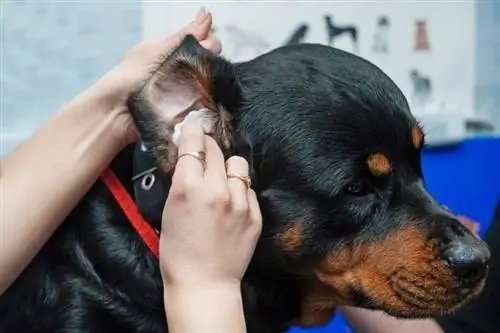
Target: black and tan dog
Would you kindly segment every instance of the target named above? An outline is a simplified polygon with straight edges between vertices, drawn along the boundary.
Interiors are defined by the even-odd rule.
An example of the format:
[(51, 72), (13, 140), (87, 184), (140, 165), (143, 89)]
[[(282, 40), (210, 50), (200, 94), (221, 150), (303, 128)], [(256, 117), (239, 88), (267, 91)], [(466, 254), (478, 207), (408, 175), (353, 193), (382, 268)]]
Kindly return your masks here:
[[(168, 177), (175, 161), (176, 149), (171, 140), (173, 127), (194, 109), (207, 108), (207, 131), (215, 137), (227, 155), (237, 152), (248, 158), (264, 219), (263, 233), (242, 285), (248, 329), (251, 333), (283, 332), (291, 325), (319, 325), (330, 319), (336, 306), (347, 304), (384, 311), (398, 317), (417, 318), (441, 315), (457, 309), (476, 296), (482, 289), (488, 269), (489, 251), (486, 245), (436, 202), (425, 190), (420, 160), (424, 137), (401, 91), (381, 70), (357, 56), (326, 46), (306, 44), (282, 47), (248, 62), (233, 65), (202, 48), (189, 36), (141, 91), (130, 98), (129, 106), (139, 126), (146, 147), (150, 148), (168, 187)], [(0, 299), (0, 333), (122, 332), (151, 333), (167, 331), (163, 308), (162, 283), (156, 260), (136, 233), (106, 187), (98, 181), (18, 280)], [(131, 145), (112, 162), (111, 167), (132, 194), (134, 149)], [(152, 216), (148, 220), (155, 225), (160, 218)]]

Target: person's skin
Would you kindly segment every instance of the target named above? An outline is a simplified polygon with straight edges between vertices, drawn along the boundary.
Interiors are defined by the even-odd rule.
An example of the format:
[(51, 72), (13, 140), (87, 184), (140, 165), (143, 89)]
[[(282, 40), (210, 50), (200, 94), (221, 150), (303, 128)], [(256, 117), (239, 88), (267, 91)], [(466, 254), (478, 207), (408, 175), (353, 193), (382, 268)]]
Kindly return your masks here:
[[(122, 61), (95, 84), (68, 103), (15, 151), (0, 161), (0, 295), (8, 288), (97, 179), (102, 171), (122, 148), (137, 139), (138, 135), (125, 105), (127, 95), (142, 85), (161, 62), (178, 44), (185, 34), (191, 33), (207, 48), (217, 53), (221, 50), (220, 42), (209, 34), (212, 21), (211, 15), (201, 12), (197, 16), (197, 22), (189, 25), (173, 36), (139, 43), (128, 52)], [(201, 172), (198, 164), (198, 176), (192, 179), (189, 174), (196, 171), (198, 161), (188, 157), (180, 160), (176, 170), (173, 187), (165, 208), (160, 247), (160, 263), (165, 285), (166, 312), (169, 319), (169, 328), (172, 333), (195, 332), (246, 332), (239, 284), (251, 257), (260, 231), (260, 215), (253, 191), (247, 191), (238, 179), (225, 180), (222, 156), (212, 139), (205, 136), (201, 139), (200, 130), (195, 126), (187, 125), (183, 132), (180, 151), (198, 151), (202, 146), (207, 154), (207, 170)], [(343, 309), (344, 314), (368, 329), (360, 332), (380, 332), (389, 333), (388, 326), (375, 326), (382, 321), (358, 309)], [(246, 175), (249, 167), (242, 158), (233, 157), (226, 162), (228, 171)], [(392, 326), (399, 333), (400, 323)], [(212, 197), (214, 185), (219, 190)], [(405, 332), (410, 332), (411, 327), (405, 327)], [(419, 325), (414, 332), (421, 332)]]
[(340, 307), (340, 311), (355, 333), (425, 333), (444, 333), (438, 324), (432, 319), (412, 320), (405, 320), (392, 317), (380, 311), (374, 311), (351, 307)]
[(248, 164), (242, 157), (232, 156), (225, 164), (223, 154), (213, 139), (204, 135), (199, 124), (187, 123), (183, 128), (179, 145), (179, 155), (188, 152), (206, 151), (205, 168), (199, 160), (190, 156), (183, 157), (178, 162), (165, 208), (160, 245), (160, 266), (165, 285), (165, 307), (170, 333), (194, 332), (246, 332), (240, 283), (252, 256), (261, 230), (262, 219), (255, 192), (247, 187), (242, 180), (225, 176), (232, 174), (248, 176)]
[(212, 16), (201, 10), (195, 21), (173, 36), (139, 43), (129, 50), (122, 61), (92, 86), (67, 104), (18, 148), (0, 161), (0, 295), (11, 285), (82, 197), (98, 178), (102, 171), (121, 149), (138, 137), (131, 117), (125, 105), (129, 93), (141, 87), (163, 60), (180, 42), (185, 34), (192, 34), (207, 48), (217, 53), (221, 50), (220, 42), (214, 37), (209, 35), (212, 22)]
[[(122, 148), (139, 138), (125, 104), (128, 94), (142, 86), (165, 57), (178, 45), (185, 34), (191, 33), (207, 48), (219, 54), (221, 48), (219, 40), (208, 35), (212, 21), (211, 15), (202, 11), (197, 16), (196, 21), (172, 37), (141, 43), (132, 48), (121, 62), (93, 86), (63, 107), (54, 117), (16, 150), (1, 161), (0, 183), (2, 192), (10, 194), (2, 197), (0, 232), (0, 294), (7, 289), (96, 180), (101, 172)], [(261, 229), (261, 217), (255, 193), (237, 178), (226, 179), (226, 172), (248, 175), (248, 164), (241, 157), (230, 157), (226, 163), (214, 140), (204, 135), (199, 124), (188, 124), (183, 128), (179, 151), (184, 152), (202, 150), (206, 152), (206, 168), (197, 160), (190, 157), (181, 158), (177, 165), (170, 194), (166, 203), (160, 244), (160, 265), (165, 287), (166, 310), (171, 333), (198, 332), (246, 332), (240, 288), (240, 282), (252, 255)]]

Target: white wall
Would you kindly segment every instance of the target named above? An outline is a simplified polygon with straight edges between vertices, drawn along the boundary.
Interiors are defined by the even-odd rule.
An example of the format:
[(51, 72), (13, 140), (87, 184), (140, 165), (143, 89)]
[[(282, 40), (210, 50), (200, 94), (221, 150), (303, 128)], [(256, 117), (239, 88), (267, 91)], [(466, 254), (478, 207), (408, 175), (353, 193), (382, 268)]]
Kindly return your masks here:
[(476, 21), (477, 25), (476, 54), (476, 84), (475, 97), (476, 105), (475, 109), (479, 115), (486, 117), (491, 120), (500, 133), (500, 32), (500, 1), (481, 1), (476, 3)]
[[(324, 2), (301, 2), (290, 0), (279, 2), (252, 2), (235, 1), (229, 2), (192, 1), (185, 3), (176, 1), (156, 2), (143, 1), (143, 31), (145, 37), (159, 36), (176, 30), (192, 18), (198, 8), (204, 5), (211, 10), (225, 49), (224, 55), (234, 60), (241, 60), (251, 58), (257, 54), (250, 49), (245, 50), (236, 56), (232, 56), (235, 42), (242, 37), (234, 39), (223, 27), (229, 25), (236, 25), (248, 35), (242, 38), (263, 38), (272, 47), (280, 46), (300, 23), (308, 23), (311, 27), (306, 42), (326, 43), (326, 25), (323, 19), (324, 14), (332, 14), (337, 25), (355, 24), (359, 31), (359, 55), (372, 61), (381, 67), (400, 87), (411, 102), (413, 85), (409, 77), (410, 69), (415, 68), (431, 78), (433, 89), (431, 107), (445, 103), (450, 109), (455, 107), (468, 115), (473, 112), (475, 34), (474, 23), (474, 2), (415, 1), (411, 2), (400, 1)], [(389, 43), (389, 52), (385, 54), (378, 54), (371, 51), (377, 22), (379, 15), (386, 15), (390, 18)], [(430, 46), (430, 52), (418, 53), (413, 51), (415, 30), (416, 19), (426, 19)], [(346, 36), (342, 36), (335, 46), (352, 52), (351, 40)], [(414, 105), (414, 112), (418, 113), (425, 112)]]

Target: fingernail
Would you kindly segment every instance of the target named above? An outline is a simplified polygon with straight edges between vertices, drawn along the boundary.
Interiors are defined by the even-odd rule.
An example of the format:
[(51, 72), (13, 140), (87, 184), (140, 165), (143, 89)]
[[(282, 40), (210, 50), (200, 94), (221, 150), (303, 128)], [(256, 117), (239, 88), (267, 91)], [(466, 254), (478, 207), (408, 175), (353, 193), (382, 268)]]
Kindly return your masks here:
[(200, 132), (201, 130), (201, 126), (199, 123), (190, 121), (185, 121), (182, 125), (178, 126), (180, 127), (180, 132), (189, 132), (187, 133)]
[(198, 12), (195, 19), (195, 24), (200, 24), (204, 22), (207, 16), (207, 12), (208, 13), (205, 7), (202, 7)]

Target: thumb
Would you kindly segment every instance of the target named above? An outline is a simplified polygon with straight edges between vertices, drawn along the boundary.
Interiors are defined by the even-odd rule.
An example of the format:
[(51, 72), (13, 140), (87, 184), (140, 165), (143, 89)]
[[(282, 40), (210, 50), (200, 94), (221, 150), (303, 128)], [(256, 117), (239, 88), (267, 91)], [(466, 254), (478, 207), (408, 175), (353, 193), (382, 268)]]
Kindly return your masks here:
[(212, 15), (207, 10), (203, 8), (198, 11), (195, 19), (190, 23), (177, 32), (173, 35), (166, 38), (165, 37), (155, 40), (154, 43), (157, 47), (157, 51), (163, 55), (167, 55), (180, 45), (182, 41), (186, 35), (193, 35), (199, 42), (203, 41), (209, 37), (210, 30), (212, 26)]

